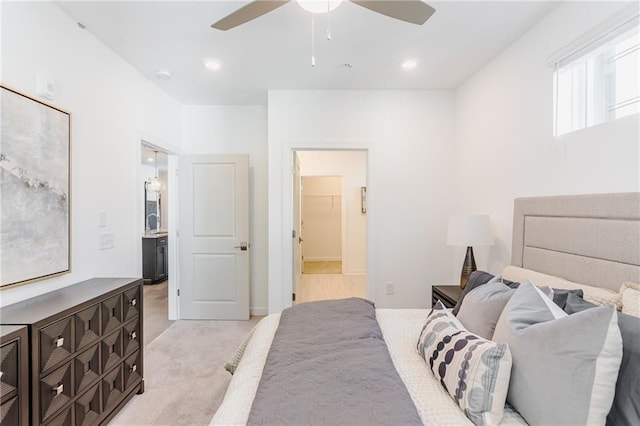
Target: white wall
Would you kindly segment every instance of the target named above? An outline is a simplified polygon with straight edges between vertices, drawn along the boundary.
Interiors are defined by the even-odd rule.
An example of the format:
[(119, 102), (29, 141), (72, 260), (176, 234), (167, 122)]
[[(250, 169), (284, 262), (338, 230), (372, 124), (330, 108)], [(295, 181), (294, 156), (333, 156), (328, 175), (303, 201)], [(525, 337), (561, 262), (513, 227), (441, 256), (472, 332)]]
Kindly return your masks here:
[(342, 248), (343, 258), (343, 274), (364, 274), (366, 270), (366, 247), (367, 237), (366, 233), (367, 215), (361, 213), (360, 188), (367, 185), (367, 151), (298, 151), (301, 168), (301, 175), (306, 176), (320, 176), (325, 175), (342, 176), (344, 214), (343, 227), (344, 235)]
[(182, 108), (183, 126), (183, 138), (188, 154), (216, 154), (249, 153), (249, 171), (250, 253), (250, 299), (251, 313), (255, 315), (263, 315), (267, 313), (267, 260), (268, 256), (267, 237), (267, 139), (267, 110), (265, 106), (186, 106)]
[(342, 178), (338, 176), (302, 176), (303, 195), (302, 200), (302, 228), (301, 235), (303, 239), (302, 248), (302, 254), (304, 261), (342, 261), (342, 239), (343, 231), (342, 208), (343, 201), (342, 192)]
[[(0, 304), (6, 305), (96, 276), (141, 276), (139, 187), (137, 171), (140, 160), (140, 141), (144, 136), (177, 151), (181, 142), (180, 107), (175, 101), (147, 80), (88, 32), (82, 29), (52, 2), (2, 2), (2, 82), (27, 94), (35, 95), (35, 74), (46, 74), (55, 81), (57, 88), (53, 104), (71, 112), (72, 181), (71, 202), (72, 226), (71, 250), (71, 273), (23, 286), (2, 290)], [(101, 232), (114, 232), (115, 248), (103, 251), (98, 250), (98, 237)], [(98, 228), (98, 214), (101, 210), (107, 213), (106, 228)]]
[[(497, 274), (511, 261), (513, 198), (529, 196), (640, 191), (640, 174), (639, 170), (640, 144), (639, 120), (637, 115), (582, 130), (565, 136), (560, 144), (554, 144), (552, 136), (552, 69), (546, 64), (549, 56), (624, 7), (625, 3), (565, 2), (460, 87), (457, 92), (457, 124), (458, 136), (455, 175), (459, 178), (457, 188), (458, 212), (490, 213), (496, 237), (496, 246), (475, 249), (478, 267)], [(465, 253), (460, 249), (454, 256), (454, 271), (458, 274)]]
[[(455, 94), (451, 91), (270, 91), (268, 100), (269, 164), (269, 312), (275, 312), (290, 304), (292, 272), (291, 259), (292, 199), (292, 149), (368, 149), (368, 192), (367, 293), (379, 307), (427, 307), (431, 285), (451, 279), (451, 249), (445, 245), (445, 225), (452, 205), (455, 123)], [(395, 295), (385, 295), (383, 284), (388, 281), (395, 281)]]

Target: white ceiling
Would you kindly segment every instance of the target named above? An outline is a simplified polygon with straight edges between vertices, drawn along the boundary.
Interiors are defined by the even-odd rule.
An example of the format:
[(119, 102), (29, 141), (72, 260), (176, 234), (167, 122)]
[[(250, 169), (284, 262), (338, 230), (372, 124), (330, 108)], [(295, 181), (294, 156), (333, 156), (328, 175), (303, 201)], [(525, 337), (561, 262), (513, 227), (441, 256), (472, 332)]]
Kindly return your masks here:
[[(294, 1), (257, 19), (225, 32), (209, 28), (212, 23), (244, 5), (247, 1), (210, 1), (191, 2), (141, 1), (86, 1), (56, 2), (62, 9), (149, 79), (182, 104), (266, 104), (266, 90), (275, 89), (341, 90), (404, 89), (449, 89), (457, 87), (557, 6), (558, 2), (540, 1), (467, 1), (426, 1), (437, 10), (423, 26), (401, 22), (368, 10), (346, 1), (330, 14), (332, 41), (325, 40), (327, 15), (318, 15), (316, 19), (316, 66), (311, 68), (311, 14), (305, 11)], [(217, 58), (224, 63), (223, 71), (215, 73), (204, 68), (201, 61), (206, 57)], [(415, 58), (420, 63), (416, 69), (407, 72), (398, 65), (405, 58)], [(158, 69), (167, 69), (174, 75), (169, 81), (155, 77)]]
[[(145, 145), (141, 145), (141, 164), (145, 165), (156, 168), (156, 149), (152, 148)], [(163, 171), (167, 171), (168, 167), (168, 156), (165, 152), (161, 151), (157, 151), (157, 164), (158, 170)]]

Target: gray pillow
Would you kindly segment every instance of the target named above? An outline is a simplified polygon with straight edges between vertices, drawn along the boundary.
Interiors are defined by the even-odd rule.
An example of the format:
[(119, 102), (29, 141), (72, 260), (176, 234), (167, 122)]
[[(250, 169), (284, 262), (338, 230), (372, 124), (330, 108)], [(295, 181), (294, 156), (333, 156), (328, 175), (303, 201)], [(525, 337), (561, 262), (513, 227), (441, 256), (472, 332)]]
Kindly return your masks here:
[[(607, 418), (607, 425), (614, 426), (634, 426), (640, 424), (640, 368), (640, 318), (618, 313), (618, 324), (621, 332), (623, 343), (623, 356), (616, 384), (616, 391), (613, 404)], [(564, 311), (571, 314), (598, 306), (584, 300), (576, 295), (570, 294), (567, 299)]]
[(510, 288), (501, 282), (499, 275), (489, 282), (476, 288), (467, 294), (465, 301), (461, 306), (456, 318), (462, 323), (467, 330), (488, 340), (492, 339), (497, 322), (505, 306), (516, 290)]
[(507, 401), (514, 406), (528, 423), (545, 425), (604, 424), (613, 401), (617, 377), (622, 355), (622, 342), (615, 307), (605, 306), (587, 310), (569, 316), (532, 284), (523, 282), (505, 307), (496, 327), (493, 341), (508, 343), (512, 353), (513, 364)]

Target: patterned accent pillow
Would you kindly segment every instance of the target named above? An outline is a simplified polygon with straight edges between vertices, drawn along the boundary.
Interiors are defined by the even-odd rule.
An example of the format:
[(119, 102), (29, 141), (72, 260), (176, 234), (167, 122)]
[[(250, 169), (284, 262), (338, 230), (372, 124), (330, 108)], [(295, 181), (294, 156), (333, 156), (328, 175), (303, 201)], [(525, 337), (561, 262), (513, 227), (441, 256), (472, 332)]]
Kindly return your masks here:
[(441, 303), (437, 302), (428, 317), (418, 343), (418, 351), (442, 385), (471, 421), (477, 425), (496, 425), (502, 420), (512, 364), (508, 345), (496, 343), (482, 338), (467, 331)]

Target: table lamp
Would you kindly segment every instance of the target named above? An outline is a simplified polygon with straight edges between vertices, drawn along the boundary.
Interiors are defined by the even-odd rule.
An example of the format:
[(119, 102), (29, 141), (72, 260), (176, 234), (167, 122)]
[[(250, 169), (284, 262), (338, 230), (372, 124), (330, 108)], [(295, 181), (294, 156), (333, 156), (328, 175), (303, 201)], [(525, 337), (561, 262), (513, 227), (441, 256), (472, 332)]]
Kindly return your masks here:
[(465, 287), (471, 273), (477, 269), (473, 252), (473, 246), (489, 246), (493, 245), (490, 223), (488, 215), (466, 215), (462, 216), (453, 216), (449, 218), (447, 237), (447, 245), (463, 246), (467, 247), (466, 254), (462, 269), (460, 283), (461, 288)]

